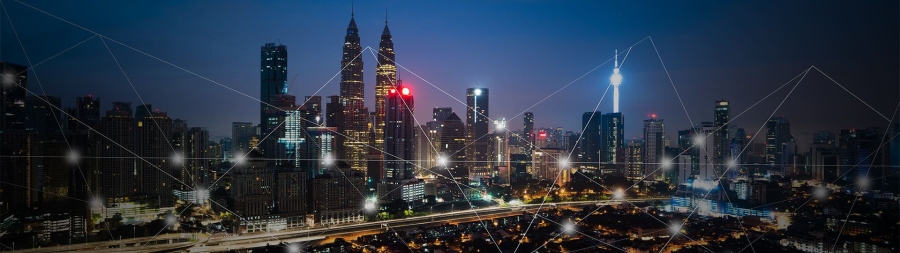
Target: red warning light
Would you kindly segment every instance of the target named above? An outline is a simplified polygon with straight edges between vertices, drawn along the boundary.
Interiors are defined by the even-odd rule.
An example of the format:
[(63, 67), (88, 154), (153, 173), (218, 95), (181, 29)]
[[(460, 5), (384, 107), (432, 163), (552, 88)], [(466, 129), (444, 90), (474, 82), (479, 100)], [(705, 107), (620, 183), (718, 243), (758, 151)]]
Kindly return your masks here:
[(390, 93), (396, 93), (396, 89), (392, 89), (391, 88)]
[(403, 89), (402, 87), (402, 94), (404, 95), (408, 95), (410, 94), (410, 90), (408, 88), (404, 87)]

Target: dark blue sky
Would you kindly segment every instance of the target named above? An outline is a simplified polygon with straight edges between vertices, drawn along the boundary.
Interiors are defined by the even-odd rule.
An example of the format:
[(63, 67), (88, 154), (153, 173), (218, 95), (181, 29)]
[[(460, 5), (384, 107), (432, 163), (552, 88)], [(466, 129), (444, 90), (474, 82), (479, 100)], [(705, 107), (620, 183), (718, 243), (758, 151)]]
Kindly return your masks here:
[[(715, 99), (732, 100), (733, 117), (813, 64), (890, 119), (900, 96), (897, 1), (842, 2), (799, 1), (777, 2), (692, 1), (688, 3), (578, 1), (559, 3), (548, 1), (357, 1), (355, 8), (363, 46), (377, 48), (387, 7), (398, 63), (464, 102), (465, 88), (478, 86), (491, 89), (490, 118), (511, 118), (611, 58), (616, 48), (622, 50), (651, 35), (693, 122), (712, 121)], [(343, 38), (350, 16), (350, 2), (328, 1), (256, 2), (106, 1), (26, 1), (33, 6), (254, 97), (259, 97), (259, 47), (268, 42), (284, 43), (289, 50), (288, 76), (294, 81), (289, 93), (301, 97), (314, 92), (339, 71)], [(230, 136), (230, 122), (258, 120), (258, 102), (115, 43), (107, 42), (145, 102), (177, 118), (186, 119), (189, 125), (207, 127), (213, 136)], [(40, 94), (36, 74), (47, 94), (62, 97), (64, 106), (73, 106), (75, 96), (90, 94), (101, 99), (104, 112), (115, 101), (140, 102), (100, 40), (95, 38), (37, 67), (29, 76), (30, 89)], [(621, 107), (626, 119), (626, 135), (641, 137), (641, 121), (652, 112), (665, 120), (669, 135), (691, 126), (649, 39), (633, 48), (622, 70)], [(803, 133), (873, 125), (884, 127), (888, 121), (813, 69), (776, 114), (791, 118), (794, 135), (803, 139)], [(12, 0), (3, 2), (33, 64), (94, 35)], [(593, 109), (607, 85), (612, 63), (599, 68), (533, 108), (537, 127), (562, 127), (580, 132), (581, 113)], [(413, 87), (420, 124), (430, 119), (431, 107), (450, 106), (460, 113), (465, 106), (407, 71), (399, 72), (404, 83)], [(754, 133), (790, 91), (789, 85), (733, 122)], [(0, 34), (0, 60), (28, 65), (4, 12)], [(375, 60), (368, 51), (365, 56), (366, 104), (373, 109)], [(338, 94), (339, 77), (327, 84), (319, 96)], [(612, 112), (612, 91), (598, 110)], [(509, 124), (522, 128), (520, 115)]]

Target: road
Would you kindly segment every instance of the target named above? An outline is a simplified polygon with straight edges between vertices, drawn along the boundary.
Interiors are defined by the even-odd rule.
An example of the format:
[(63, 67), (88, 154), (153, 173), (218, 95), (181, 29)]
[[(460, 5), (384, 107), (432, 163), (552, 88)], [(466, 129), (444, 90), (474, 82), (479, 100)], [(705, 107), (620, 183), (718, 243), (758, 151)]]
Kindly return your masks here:
[[(145, 237), (121, 240), (49, 247), (35, 249), (19, 250), (15, 252), (63, 252), (80, 251), (103, 252), (119, 252), (123, 251), (134, 252), (138, 251), (143, 252), (173, 251), (184, 250), (190, 252), (213, 252), (260, 247), (277, 244), (283, 242), (290, 243), (322, 240), (329, 236), (370, 231), (374, 232), (391, 228), (400, 228), (414, 226), (422, 226), (466, 220), (477, 220), (475, 212), (484, 219), (518, 215), (525, 209), (537, 208), (541, 204), (525, 204), (516, 206), (498, 207), (490, 207), (433, 214), (422, 216), (382, 221), (349, 224), (327, 227), (248, 234), (237, 236), (210, 238), (205, 234), (167, 234), (158, 236), (153, 239), (153, 243), (143, 246), (150, 238)], [(576, 206), (597, 205), (598, 201), (570, 201), (566, 202), (545, 203), (542, 208), (549, 208), (563, 206)], [(666, 200), (670, 198), (646, 198), (642, 199), (628, 199), (623, 201), (634, 202), (641, 202), (657, 200)], [(183, 242), (169, 243), (169, 240), (179, 240)], [(621, 201), (603, 202), (605, 204), (617, 203)]]

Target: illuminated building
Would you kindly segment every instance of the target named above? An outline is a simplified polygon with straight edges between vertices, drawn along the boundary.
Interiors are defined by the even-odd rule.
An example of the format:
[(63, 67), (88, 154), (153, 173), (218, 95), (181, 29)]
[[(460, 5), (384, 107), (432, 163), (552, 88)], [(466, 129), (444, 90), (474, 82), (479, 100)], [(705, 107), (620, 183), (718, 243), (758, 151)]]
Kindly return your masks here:
[(555, 180), (557, 184), (562, 185), (570, 181), (571, 179), (571, 167), (565, 161), (568, 156), (564, 149), (550, 148), (543, 148), (545, 149), (535, 150), (534, 152), (532, 164), (533, 179), (553, 181)]
[(400, 84), (397, 81), (395, 59), (395, 55), (392, 38), (387, 23), (385, 19), (385, 26), (382, 34), (378, 53), (376, 71), (375, 99), (376, 116), (374, 122), (374, 147), (380, 150), (384, 150), (385, 133), (386, 103), (389, 96), (388, 92)]
[(729, 161), (731, 157), (730, 153), (731, 133), (728, 123), (730, 119), (730, 106), (729, 101), (723, 99), (716, 101), (714, 120), (714, 126), (718, 129), (713, 135), (713, 150), (712, 161), (715, 165), (716, 172), (720, 175), (724, 172), (727, 166), (725, 166)]
[(242, 157), (249, 151), (252, 146), (250, 144), (250, 140), (254, 134), (253, 129), (252, 123), (248, 122), (232, 122), (232, 145), (231, 150), (232, 154), (231, 157), (234, 158)]
[(235, 232), (240, 233), (244, 231), (249, 232), (269, 231), (275, 229), (269, 228), (272, 224), (269, 220), (272, 209), (274, 205), (273, 192), (275, 183), (273, 170), (268, 167), (264, 155), (254, 148), (247, 153), (244, 161), (235, 165), (231, 174), (231, 187), (230, 196), (232, 204), (230, 210), (240, 217), (245, 217), (238, 222), (239, 229)]
[(767, 164), (781, 166), (783, 159), (783, 146), (787, 143), (793, 141), (793, 137), (790, 132), (790, 122), (785, 117), (773, 117), (768, 120), (766, 124), (766, 142), (765, 157)]
[(368, 120), (368, 110), (364, 105), (363, 58), (361, 54), (362, 50), (357, 26), (351, 12), (351, 19), (346, 32), (341, 65), (340, 101), (341, 107), (339, 118), (340, 122), (337, 126), (341, 133), (338, 137), (338, 148), (339, 158), (347, 162), (353, 170), (365, 171), (367, 167), (366, 158), (368, 151), (367, 145), (369, 141)]
[[(492, 178), (498, 178), (494, 180), (503, 183), (508, 183), (510, 178), (509, 171), (509, 147), (508, 143), (509, 137), (509, 132), (506, 126), (506, 119), (494, 120), (495, 130), (493, 135), (491, 138), (491, 152), (490, 159), (491, 157)], [(500, 173), (503, 169), (505, 173)]]
[[(173, 161), (174, 153), (166, 138), (172, 134), (172, 121), (165, 112), (154, 111), (140, 119), (136, 119), (135, 136), (135, 153), (141, 158), (135, 161), (135, 170), (137, 181), (137, 192), (152, 203), (158, 203), (163, 207), (174, 206), (174, 198), (172, 190), (182, 185), (175, 180), (183, 169), (183, 165)], [(181, 182), (187, 184), (191, 182)]]
[(306, 114), (306, 121), (311, 125), (320, 126), (324, 126), (325, 116), (322, 114), (323, 112), (322, 96), (305, 96), (304, 99), (305, 102), (301, 106), (305, 108)]
[(643, 154), (641, 156), (642, 158), (643, 170), (642, 174), (646, 176), (648, 180), (662, 180), (664, 170), (661, 168), (665, 145), (665, 133), (664, 120), (658, 119), (655, 114), (651, 114), (649, 119), (645, 119), (644, 122), (643, 134), (644, 146), (642, 149)]
[(527, 157), (527, 161), (531, 161), (533, 151), (535, 142), (534, 121), (534, 114), (531, 112), (526, 112), (524, 115), (524, 125), (523, 132), (522, 136), (523, 136), (525, 140), (524, 149), (524, 153)]
[[(114, 102), (112, 110), (107, 111), (106, 116), (101, 119), (98, 125), (98, 132), (107, 138), (98, 138), (95, 154), (100, 157), (133, 157), (126, 148), (134, 146), (135, 121), (132, 117), (130, 103)], [(92, 184), (89, 191), (104, 198), (104, 203), (113, 202), (122, 202), (127, 198), (135, 194), (136, 188), (135, 176), (136, 170), (127, 168), (134, 168), (135, 159), (124, 158), (126, 159), (100, 159), (95, 163), (94, 174), (91, 179)], [(166, 148), (168, 148), (168, 144), (164, 144)]]
[(315, 225), (328, 225), (358, 222), (362, 222), (363, 218), (360, 211), (365, 203), (365, 198), (355, 190), (362, 189), (365, 185), (365, 175), (360, 171), (348, 169), (343, 161), (339, 161), (326, 168), (323, 174), (310, 181), (310, 214), (314, 217)]
[(184, 148), (184, 158), (185, 171), (189, 171), (182, 181), (186, 183), (205, 184), (210, 182), (207, 176), (207, 172), (211, 155), (209, 147), (209, 132), (205, 128), (197, 127), (192, 127), (187, 131), (186, 140)]
[[(273, 96), (286, 94), (287, 90), (287, 62), (288, 53), (285, 45), (277, 45), (274, 43), (266, 43), (261, 49), (261, 63), (260, 67), (261, 71), (260, 96), (260, 121), (261, 129), (266, 130), (271, 128), (267, 108), (280, 105), (271, 104), (271, 100)], [(276, 122), (275, 126), (281, 122)]]
[(600, 141), (601, 145), (599, 150), (600, 154), (600, 162), (614, 166), (617, 170), (621, 169), (621, 160), (617, 160), (620, 157), (619, 150), (625, 148), (624, 127), (624, 119), (622, 113), (608, 113), (601, 116), (601, 132)]
[(466, 140), (467, 146), (465, 152), (466, 166), (469, 166), (469, 177), (474, 180), (470, 183), (478, 183), (483, 178), (489, 175), (489, 165), (488, 161), (489, 149), (488, 147), (490, 138), (487, 136), (489, 131), (489, 90), (486, 88), (468, 88), (466, 91), (467, 102), (466, 119)]
[(624, 161), (626, 165), (626, 176), (629, 180), (636, 181), (642, 181), (644, 178), (644, 173), (643, 159), (642, 157), (645, 152), (643, 151), (644, 147), (644, 140), (631, 140), (626, 143), (626, 160)]
[(304, 146), (306, 139), (305, 133), (302, 129), (307, 126), (305, 108), (296, 105), (296, 97), (292, 95), (275, 95), (270, 97), (269, 105), (273, 106), (266, 109), (266, 129), (262, 129), (262, 137), (265, 138), (262, 144), (264, 146), (263, 153), (267, 159), (270, 167), (296, 167), (301, 165), (297, 162), (303, 160), (304, 154), (301, 150)]
[(409, 87), (400, 84), (395, 88), (390, 90), (387, 97), (386, 109), (385, 148), (385, 165), (382, 185), (377, 186), (379, 199), (389, 203), (401, 199), (412, 205), (419, 205), (424, 197), (424, 181), (420, 181), (413, 177), (415, 169), (416, 136), (418, 131), (414, 119), (414, 97)]
[(27, 67), (6, 62), (0, 62), (0, 77), (2, 77), (2, 100), (0, 106), (0, 132), (4, 132), (8, 130), (21, 130), (25, 128), (25, 101), (28, 86), (27, 77)]
[[(462, 185), (468, 184), (468, 177), (469, 173), (468, 168), (465, 163), (465, 153), (463, 152), (466, 145), (466, 133), (465, 125), (455, 113), (451, 113), (444, 122), (441, 137), (440, 158), (446, 160), (446, 164), (438, 163), (441, 169), (446, 168), (453, 179), (451, 182), (444, 182), (445, 184), (455, 184), (453, 181)], [(453, 192), (455, 197), (463, 198), (456, 185), (452, 185), (448, 188)]]
[(693, 131), (691, 146), (693, 146), (691, 153), (693, 165), (696, 178), (704, 180), (715, 180), (719, 178), (715, 171), (712, 161), (714, 142), (713, 133), (717, 130), (713, 122), (701, 122), (701, 124), (697, 125)]
[(327, 165), (321, 160), (329, 157), (333, 160), (336, 156), (336, 143), (337, 129), (334, 127), (309, 127), (306, 128), (309, 138), (306, 142), (307, 147), (304, 150), (308, 153), (305, 155), (306, 165), (300, 167), (305, 168), (308, 170), (308, 178), (313, 178), (321, 174)]
[[(62, 115), (68, 121), (67, 125), (69, 130), (83, 133), (90, 131), (85, 125), (92, 127), (95, 127), (100, 118), (100, 99), (90, 95), (83, 97), (76, 97), (75, 101), (76, 101), (75, 113), (70, 116)], [(78, 121), (84, 122), (84, 125), (78, 122)]]

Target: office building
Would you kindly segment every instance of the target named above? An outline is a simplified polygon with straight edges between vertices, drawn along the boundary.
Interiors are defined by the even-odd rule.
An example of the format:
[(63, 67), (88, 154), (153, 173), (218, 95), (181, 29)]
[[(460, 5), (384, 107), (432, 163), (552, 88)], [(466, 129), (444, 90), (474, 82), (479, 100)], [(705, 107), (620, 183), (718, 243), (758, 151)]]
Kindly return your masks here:
[(468, 88), (466, 91), (466, 140), (467, 146), (465, 152), (466, 163), (469, 168), (470, 179), (474, 179), (472, 183), (476, 183), (490, 174), (488, 162), (489, 149), (488, 147), (490, 139), (488, 136), (489, 130), (489, 90), (486, 88)]
[(665, 133), (664, 120), (658, 119), (654, 113), (650, 118), (643, 121), (643, 142), (644, 146), (641, 154), (643, 170), (641, 174), (645, 175), (647, 180), (663, 180), (663, 170), (661, 169), (662, 161), (665, 149)]

